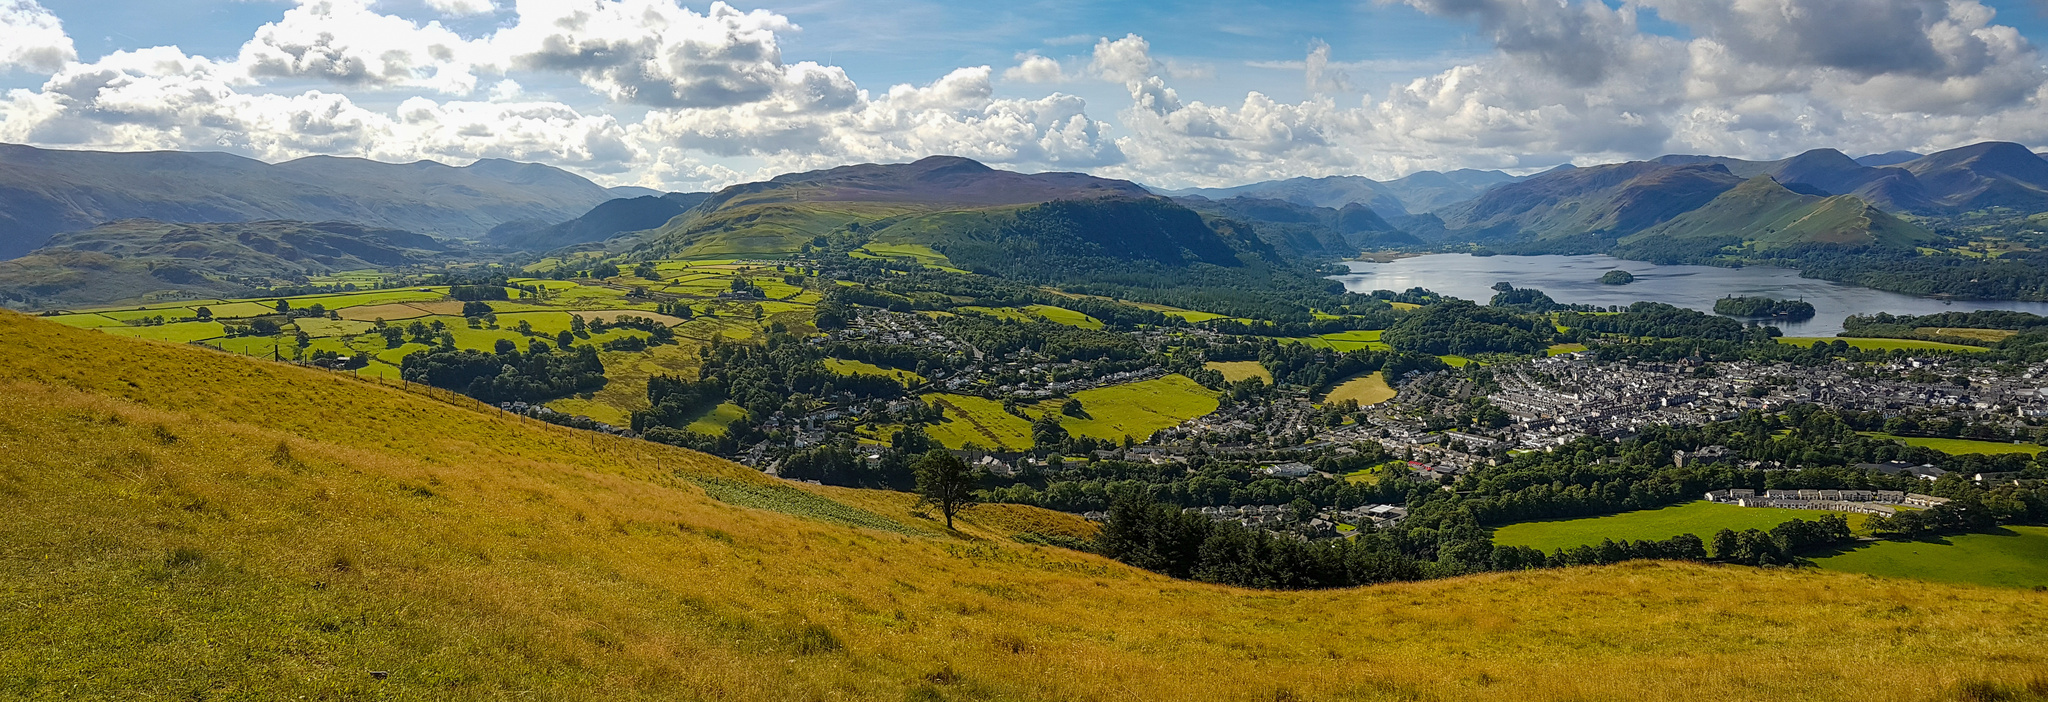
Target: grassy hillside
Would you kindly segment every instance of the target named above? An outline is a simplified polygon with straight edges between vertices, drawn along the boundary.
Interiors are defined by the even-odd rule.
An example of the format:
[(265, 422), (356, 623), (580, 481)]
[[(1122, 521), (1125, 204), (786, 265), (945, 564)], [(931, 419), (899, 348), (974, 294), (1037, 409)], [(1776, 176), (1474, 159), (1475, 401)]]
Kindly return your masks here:
[[(123, 339), (0, 312), (0, 388), (13, 407), (0, 416), (0, 602), (0, 698), (937, 700), (941, 699), (1246, 700), (1869, 699), (1940, 699), (2038, 686), (2048, 672), (2048, 603), (2035, 593), (1824, 573), (1645, 563), (1309, 593), (1250, 592), (1167, 580), (1091, 556), (1005, 540), (1011, 530), (1086, 532), (1070, 519), (1035, 510), (973, 508), (964, 535), (946, 535), (899, 494), (797, 488), (689, 451), (523, 422), (370, 383), (183, 346)], [(1418, 655), (1456, 664), (1418, 665)]]
[(0, 298), (35, 308), (99, 305), (160, 294), (171, 299), (241, 294), (250, 289), (238, 278), (277, 278), (282, 280), (379, 267), (391, 267), (428, 262), (451, 251), (451, 247), (430, 237), (401, 230), (371, 228), (340, 222), (269, 221), (219, 224), (182, 224), (141, 219), (108, 222), (87, 230), (59, 234), (28, 256), (0, 262)]
[(1707, 255), (1729, 240), (1752, 250), (1779, 249), (1804, 244), (1823, 244), (1907, 248), (1938, 239), (1933, 233), (1873, 207), (1857, 197), (1845, 195), (1826, 197), (1796, 193), (1766, 176), (1755, 177), (1726, 192), (1705, 205), (1645, 231), (1620, 240), (1623, 249), (1659, 250), (1663, 247), (1695, 247), (1694, 255)]

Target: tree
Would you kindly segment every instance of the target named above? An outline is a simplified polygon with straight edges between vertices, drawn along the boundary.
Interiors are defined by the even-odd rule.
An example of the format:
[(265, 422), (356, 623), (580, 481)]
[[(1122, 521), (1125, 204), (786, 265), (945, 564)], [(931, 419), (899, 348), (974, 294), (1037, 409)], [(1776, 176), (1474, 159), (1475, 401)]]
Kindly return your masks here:
[(635, 267), (634, 274), (637, 277), (649, 280), (658, 280), (660, 277), (654, 264), (650, 262), (642, 262)]
[(281, 299), (276, 302), (275, 307), (276, 312), (281, 313), (288, 313), (291, 309), (290, 303), (286, 300)]
[(566, 349), (571, 346), (575, 338), (574, 334), (568, 330), (559, 331), (556, 338), (558, 347)]
[(932, 449), (919, 458), (913, 467), (917, 492), (920, 496), (920, 503), (938, 507), (945, 517), (947, 528), (952, 529), (955, 514), (975, 501), (974, 492), (978, 477), (963, 460), (942, 449)]
[(195, 313), (198, 320), (205, 321), (212, 319), (212, 312), (208, 307), (202, 306), (196, 309)]

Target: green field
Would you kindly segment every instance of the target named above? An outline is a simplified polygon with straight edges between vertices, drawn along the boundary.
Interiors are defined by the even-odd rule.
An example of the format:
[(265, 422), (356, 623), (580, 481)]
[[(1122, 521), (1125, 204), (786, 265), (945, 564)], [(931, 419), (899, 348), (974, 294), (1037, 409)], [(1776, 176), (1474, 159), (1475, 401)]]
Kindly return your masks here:
[(1381, 372), (1376, 372), (1353, 378), (1335, 387), (1323, 398), (1325, 403), (1355, 400), (1360, 406), (1376, 404), (1392, 399), (1397, 392), (1387, 384)]
[(1936, 540), (1875, 542), (1836, 554), (1814, 558), (1815, 565), (1824, 569), (1880, 576), (2003, 587), (2029, 588), (2048, 585), (2048, 527), (2015, 526), (2002, 528), (1993, 533), (1977, 533), (1942, 537)]
[(2031, 455), (2039, 455), (2044, 449), (2042, 445), (2024, 443), (2020, 444), (1978, 440), (1920, 437), (1905, 437), (1877, 432), (1858, 432), (1865, 436), (1902, 442), (1908, 445), (1930, 448), (1950, 455), (1981, 454), (2024, 453)]
[(1038, 304), (1026, 306), (1024, 309), (1049, 321), (1075, 327), (1087, 329), (1101, 329), (1104, 325), (1098, 320), (1086, 314), (1060, 307)]
[(1777, 342), (1809, 348), (1815, 342), (1832, 342), (1838, 340), (1844, 341), (1853, 347), (1865, 350), (1937, 350), (1971, 352), (1980, 352), (1987, 349), (1981, 347), (1908, 339), (1827, 337), (1779, 337)]
[(195, 321), (172, 323), (155, 326), (112, 326), (100, 327), (99, 331), (116, 335), (182, 343), (216, 338), (225, 335), (224, 325), (218, 322), (200, 322)]
[[(1600, 543), (1603, 539), (1664, 540), (1687, 532), (1709, 540), (1723, 528), (1740, 531), (1752, 528), (1766, 530), (1791, 519), (1816, 519), (1831, 512), (1769, 508), (1748, 508), (1725, 504), (1696, 501), (1669, 507), (1596, 517), (1518, 523), (1496, 528), (1494, 538), (1496, 544), (1533, 547), (1545, 552)], [(1849, 514), (1851, 527), (1860, 529), (1865, 515)]]
[[(1072, 435), (1119, 441), (1126, 437), (1142, 442), (1158, 431), (1215, 411), (1220, 403), (1214, 394), (1185, 376), (1174, 374), (1155, 379), (1085, 390), (1073, 394), (1073, 398), (1081, 401), (1088, 418), (1061, 416), (1061, 423)], [(1057, 412), (1057, 401), (1050, 401), (1037, 408), (1042, 412)]]
[(914, 372), (906, 370), (886, 368), (865, 362), (833, 358), (828, 358), (823, 361), (827, 369), (840, 375), (876, 375), (894, 378), (908, 386), (921, 384), (926, 380)]
[(685, 427), (687, 431), (711, 435), (720, 434), (733, 422), (745, 417), (747, 412), (737, 405), (729, 403), (721, 403), (694, 420)]
[(1257, 378), (1269, 384), (1273, 383), (1270, 372), (1257, 361), (1210, 361), (1205, 363), (1205, 368), (1222, 373), (1226, 381), (1234, 382), (1248, 378)]
[(979, 397), (953, 394), (935, 394), (926, 396), (927, 401), (942, 408), (946, 419), (940, 423), (927, 428), (928, 435), (945, 446), (956, 449), (971, 444), (990, 449), (1025, 450), (1032, 445), (1029, 420), (1005, 413), (1000, 402)]
[(1383, 330), (1354, 330), (1310, 337), (1293, 337), (1279, 339), (1284, 342), (1308, 344), (1312, 346), (1344, 352), (1359, 350), (1385, 350), (1391, 347), (1380, 341)]

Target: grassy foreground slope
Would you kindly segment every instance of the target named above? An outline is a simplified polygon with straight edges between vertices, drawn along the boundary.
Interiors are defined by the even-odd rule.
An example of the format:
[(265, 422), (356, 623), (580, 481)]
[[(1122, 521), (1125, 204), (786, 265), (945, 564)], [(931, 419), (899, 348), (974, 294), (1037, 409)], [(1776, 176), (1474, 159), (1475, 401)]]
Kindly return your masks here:
[(179, 345), (126, 339), (0, 313), (0, 472), (0, 698), (901, 700), (906, 699), (1244, 700), (1859, 699), (1941, 699), (1996, 688), (2027, 698), (2029, 681), (2048, 689), (2048, 600), (2036, 593), (1833, 574), (1645, 563), (1309, 593), (1252, 592), (1169, 580), (1085, 554), (1009, 542), (1006, 531), (1071, 529), (1071, 520), (1031, 509), (971, 510), (966, 535), (945, 536), (898, 495), (829, 489), (804, 492), (702, 454), (513, 420), (366, 382)]

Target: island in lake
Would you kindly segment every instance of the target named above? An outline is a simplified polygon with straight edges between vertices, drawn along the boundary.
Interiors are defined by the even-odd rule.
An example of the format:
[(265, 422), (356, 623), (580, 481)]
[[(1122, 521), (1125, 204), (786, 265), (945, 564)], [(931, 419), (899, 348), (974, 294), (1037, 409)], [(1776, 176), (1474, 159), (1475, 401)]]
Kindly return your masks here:
[(1772, 318), (1798, 320), (1811, 319), (1816, 313), (1813, 305), (1802, 300), (1783, 300), (1760, 296), (1732, 296), (1722, 298), (1716, 301), (1713, 308), (1714, 312), (1731, 317), (1752, 318)]
[(1607, 285), (1626, 285), (1635, 282), (1636, 279), (1634, 275), (1628, 271), (1620, 269), (1615, 269), (1607, 272), (1598, 279), (1599, 283)]

